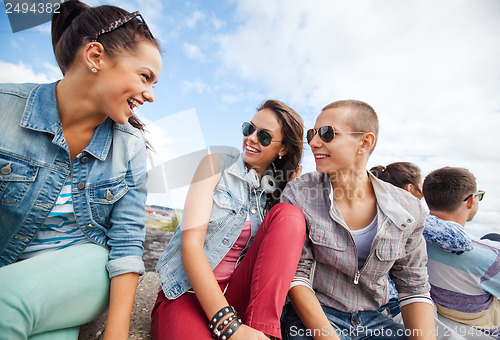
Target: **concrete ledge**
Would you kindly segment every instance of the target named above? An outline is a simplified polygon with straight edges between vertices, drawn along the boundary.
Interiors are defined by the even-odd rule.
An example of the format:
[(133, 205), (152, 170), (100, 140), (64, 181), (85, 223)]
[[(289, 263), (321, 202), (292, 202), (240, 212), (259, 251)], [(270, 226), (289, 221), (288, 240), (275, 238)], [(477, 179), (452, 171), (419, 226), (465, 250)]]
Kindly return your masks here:
[[(129, 332), (129, 339), (136, 340), (140, 340), (151, 339), (150, 331), (151, 313), (153, 307), (156, 300), (159, 285), (159, 281), (156, 272), (148, 272), (140, 277), (135, 299), (131, 320)], [(105, 313), (93, 321), (83, 325), (80, 328), (79, 340), (86, 340), (103, 339), (103, 335), (106, 323), (107, 313)]]

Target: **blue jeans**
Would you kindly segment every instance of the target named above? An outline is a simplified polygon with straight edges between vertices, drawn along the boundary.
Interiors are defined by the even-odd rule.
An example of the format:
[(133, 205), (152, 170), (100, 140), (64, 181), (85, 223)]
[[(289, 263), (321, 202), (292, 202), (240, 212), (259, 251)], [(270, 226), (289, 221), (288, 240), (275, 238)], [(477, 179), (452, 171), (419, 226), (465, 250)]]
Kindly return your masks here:
[[(337, 334), (342, 340), (367, 339), (385, 339), (398, 340), (409, 339), (405, 335), (405, 329), (403, 325), (395, 322), (392, 318), (401, 312), (398, 305), (397, 300), (391, 300), (389, 303), (374, 311), (363, 311), (356, 313), (346, 313), (324, 306), (322, 307), (325, 314), (332, 325), (335, 329)], [(284, 340), (312, 340), (314, 335), (327, 335), (329, 330), (323, 329), (310, 330), (306, 328), (296, 313), (290, 302), (287, 302), (284, 307), (281, 322), (282, 336)]]

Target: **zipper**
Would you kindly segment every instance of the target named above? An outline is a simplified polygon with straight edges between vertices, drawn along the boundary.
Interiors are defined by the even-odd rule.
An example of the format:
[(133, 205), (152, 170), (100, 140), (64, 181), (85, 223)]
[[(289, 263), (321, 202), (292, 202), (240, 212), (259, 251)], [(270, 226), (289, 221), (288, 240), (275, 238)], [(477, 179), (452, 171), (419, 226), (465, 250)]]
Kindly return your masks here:
[[(387, 217), (386, 218), (382, 223), (383, 227), (381, 231), (380, 231), (375, 235), (374, 240), (372, 244), (370, 252), (367, 257), (365, 264), (362, 268), (355, 273), (354, 280), (354, 284), (357, 285), (359, 284), (359, 280), (361, 273), (364, 269), (366, 267), (366, 263), (371, 256), (373, 256), (376, 246), (379, 242), (381, 238), (385, 235), (386, 231), (386, 229), (383, 224), (386, 223)], [(354, 244), (355, 244), (352, 234), (349, 233)], [(357, 247), (355, 247), (356, 253), (356, 257), (357, 255)], [(358, 261), (355, 262), (358, 263)]]
[[(380, 240), (385, 234), (387, 229), (384, 224), (385, 224), (388, 217), (387, 216), (381, 224), (382, 225), (382, 229), (378, 231), (374, 237), (373, 243), (372, 243), (370, 251), (365, 262), (362, 268), (355, 273), (353, 283), (358, 286), (361, 273), (364, 269), (368, 260), (373, 254), (376, 246)], [(354, 245), (354, 247), (356, 258), (356, 269), (358, 266), (358, 252), (356, 244), (352, 235), (349, 230), (348, 226), (336, 221), (334, 214), (330, 206), (329, 213), (331, 219), (336, 223), (341, 225), (345, 229)], [(378, 216), (378, 208), (377, 206), (377, 218)]]
[(360, 271), (358, 270), (355, 275), (354, 278), (354, 284), (357, 285), (359, 283)]

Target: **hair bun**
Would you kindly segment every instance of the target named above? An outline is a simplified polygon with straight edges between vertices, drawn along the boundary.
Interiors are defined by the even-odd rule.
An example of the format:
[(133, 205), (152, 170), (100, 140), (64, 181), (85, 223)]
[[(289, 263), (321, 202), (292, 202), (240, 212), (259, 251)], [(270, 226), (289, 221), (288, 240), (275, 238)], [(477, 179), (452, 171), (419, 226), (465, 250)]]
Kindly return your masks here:
[(60, 7), (58, 12), (53, 13), (51, 30), (52, 36), (52, 44), (54, 50), (61, 37), (66, 30), (71, 24), (76, 17), (77, 17), (83, 12), (89, 9), (90, 7), (82, 2), (75, 0), (70, 0), (61, 3)]
[(386, 166), (380, 165), (379, 165), (371, 168), (370, 171), (375, 177), (380, 178), (382, 174), (386, 170)]

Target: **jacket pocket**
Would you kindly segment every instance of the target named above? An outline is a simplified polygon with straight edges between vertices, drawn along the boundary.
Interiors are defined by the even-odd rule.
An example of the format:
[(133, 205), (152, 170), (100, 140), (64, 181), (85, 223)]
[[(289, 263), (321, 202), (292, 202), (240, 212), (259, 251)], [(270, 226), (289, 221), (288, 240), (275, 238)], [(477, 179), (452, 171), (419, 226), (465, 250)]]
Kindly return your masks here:
[[(404, 246), (403, 239), (399, 238), (392, 238), (388, 239), (384, 239), (380, 240), (376, 247), (375, 251), (376, 261), (371, 262), (373, 266), (370, 270), (374, 277), (374, 278), (387, 277), (387, 275), (396, 261), (404, 256)], [(383, 280), (379, 280), (378, 284), (387, 285), (387, 279)]]
[(106, 223), (106, 220), (110, 217), (113, 206), (119, 200), (128, 192), (129, 188), (126, 183), (124, 177), (118, 179), (95, 183), (89, 186), (89, 197), (92, 215), (94, 220), (99, 223)]
[(347, 239), (343, 237), (343, 233), (336, 232), (331, 225), (322, 225), (317, 222), (312, 222), (309, 233), (309, 237), (313, 245), (313, 251), (315, 260), (321, 263), (325, 263), (334, 266), (345, 257), (346, 252), (348, 248)]
[(235, 210), (235, 203), (231, 193), (225, 190), (219, 189), (215, 189), (214, 192), (213, 196), (213, 200), (216, 206), (222, 209), (231, 210)]
[(38, 173), (39, 167), (26, 161), (11, 157), (0, 155), (0, 204), (9, 205), (19, 205), (26, 193), (29, 187), (35, 180)]
[(220, 227), (224, 225), (228, 218), (235, 215), (238, 209), (237, 204), (232, 196), (230, 192), (220, 189), (216, 189), (213, 194), (213, 205), (209, 224), (213, 226)]
[(393, 262), (404, 256), (403, 250), (404, 246), (401, 239), (385, 239), (380, 241), (375, 251), (377, 258), (381, 261), (386, 261)]
[(346, 233), (340, 233), (337, 227), (334, 226), (330, 223), (321, 224), (321, 223), (311, 219), (311, 225), (309, 231), (309, 236), (311, 240), (315, 245), (330, 248), (337, 250), (344, 251), (347, 249), (347, 238), (343, 235)]

